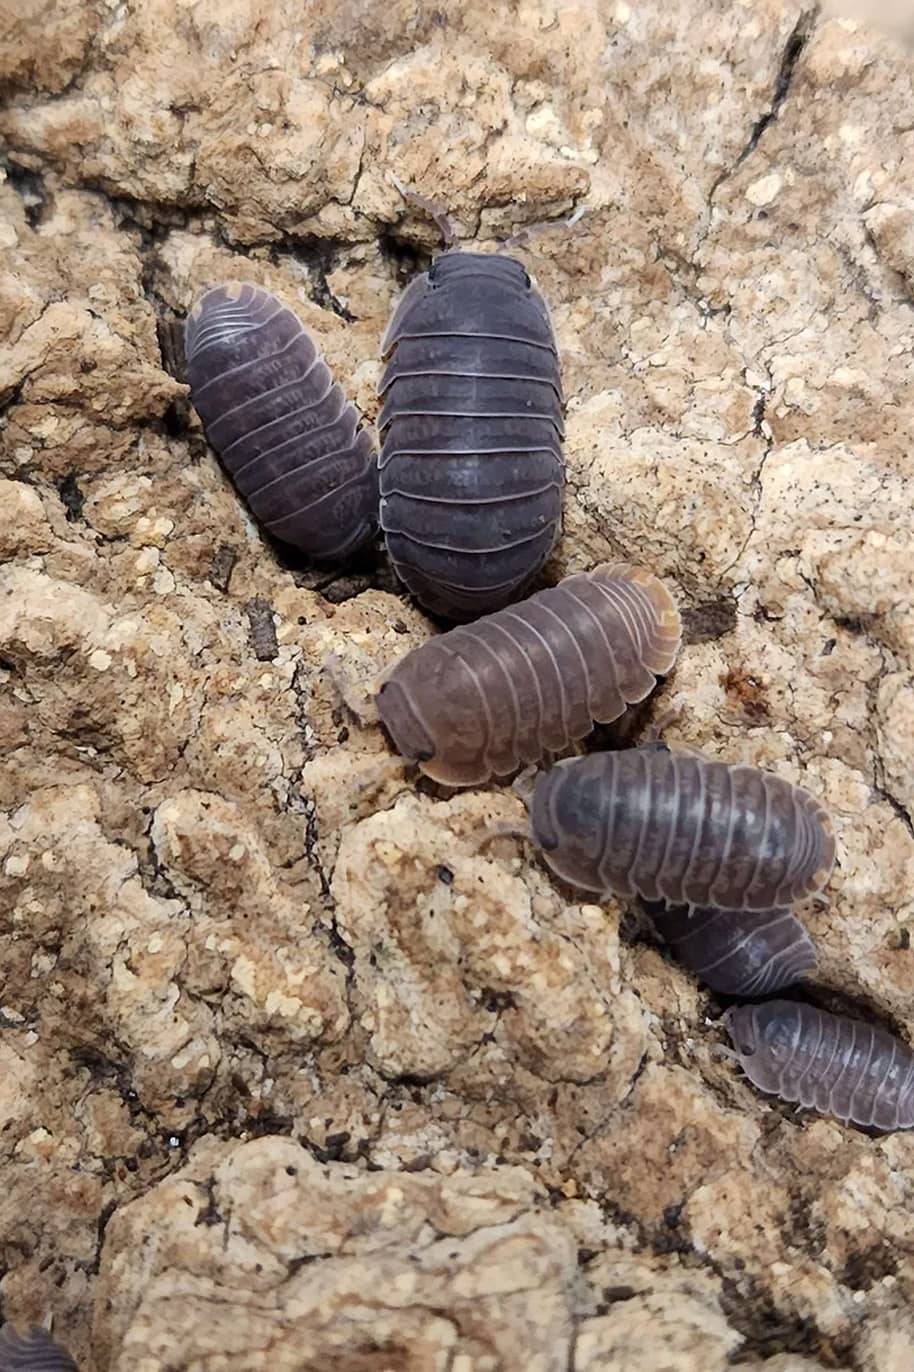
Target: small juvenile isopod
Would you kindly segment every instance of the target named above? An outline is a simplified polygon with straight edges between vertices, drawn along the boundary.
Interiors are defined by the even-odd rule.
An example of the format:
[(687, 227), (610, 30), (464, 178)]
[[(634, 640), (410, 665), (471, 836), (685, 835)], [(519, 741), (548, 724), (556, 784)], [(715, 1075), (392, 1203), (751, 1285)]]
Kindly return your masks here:
[(822, 888), (834, 863), (835, 847), (829, 815), (810, 794), (775, 775), (750, 766), (713, 761), (691, 753), (669, 751), (664, 745), (647, 745), (639, 748), (564, 760), (538, 777), (531, 801), (531, 830), (549, 865), (568, 882), (588, 890), (698, 907), (758, 911), (788, 906)]
[(776, 1000), (757, 1005), (733, 1007), (722, 1016), (734, 1046), (732, 1052), (753, 1084), (766, 1093), (866, 1127), (889, 1130), (914, 1127), (914, 1053), (900, 1040), (888, 1032), (849, 1017), (832, 1014), (804, 1003)]
[(815, 969), (817, 960), (814, 946), (800, 920), (787, 908), (756, 912), (707, 909), (688, 910), (682, 907), (650, 911), (652, 921), (679, 961), (712, 990), (726, 995), (756, 997), (771, 994), (802, 979)]
[(451, 785), (479, 784), (493, 775), (504, 776), (550, 752), (561, 752), (590, 732), (595, 722), (611, 722), (651, 691), (658, 675), (668, 673), (681, 643), (679, 615), (667, 586), (646, 570), (625, 563), (603, 566), (590, 573), (573, 575), (518, 604), (429, 640), (395, 665), (380, 688), (377, 710), (398, 751), (436, 780)]
[(381, 345), (387, 364), (379, 389), (385, 401), (378, 421), (383, 440), (380, 462), (380, 520), (397, 573), (424, 607), (445, 617), (465, 621), (498, 609), (516, 597), (546, 561), (558, 535), (564, 485), (562, 395), (557, 348), (546, 305), (520, 262), (505, 255), (452, 251), (440, 255), (404, 292)]
[(0, 1327), (0, 1372), (77, 1372), (76, 1362), (42, 1329), (35, 1327), (25, 1336), (19, 1335), (9, 1323)]
[(251, 510), (271, 534), (320, 560), (344, 557), (371, 536), (377, 526), (377, 455), (368, 430), (358, 430), (359, 415), (331, 374), (318, 349), (295, 314), (261, 286), (234, 282), (212, 288), (193, 306), (187, 322), (185, 346), (191, 398), (205, 426), (207, 436)]

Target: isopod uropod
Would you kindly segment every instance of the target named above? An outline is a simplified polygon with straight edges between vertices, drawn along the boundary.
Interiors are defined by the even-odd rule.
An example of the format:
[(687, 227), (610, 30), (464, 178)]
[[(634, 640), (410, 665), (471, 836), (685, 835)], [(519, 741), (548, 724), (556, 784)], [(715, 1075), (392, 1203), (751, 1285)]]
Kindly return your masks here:
[(381, 346), (387, 364), (381, 382), (380, 520), (393, 564), (409, 589), (426, 609), (451, 619), (469, 620), (510, 603), (537, 572), (553, 548), (560, 524), (564, 478), (562, 396), (557, 348), (546, 305), (520, 262), (505, 255), (445, 251), (408, 287), (395, 311)]
[(553, 871), (573, 884), (591, 891), (717, 909), (760, 911), (791, 905), (823, 887), (834, 863), (835, 845), (828, 813), (810, 794), (775, 775), (744, 764), (731, 765), (654, 744), (638, 748), (564, 760), (537, 778), (530, 809), (532, 835)]
[(271, 534), (318, 559), (343, 558), (371, 536), (377, 526), (377, 458), (370, 432), (358, 429), (359, 415), (332, 376), (317, 347), (295, 314), (261, 286), (233, 282), (210, 289), (191, 309), (186, 328), (186, 361), (192, 401), (203, 421), (207, 437), (254, 514)]
[(755, 912), (709, 909), (688, 910), (678, 907), (650, 912), (652, 921), (679, 961), (713, 991), (732, 996), (757, 997), (773, 993), (802, 979), (815, 969), (817, 961), (814, 945), (799, 919), (787, 908)]
[(537, 593), (519, 604), (429, 640), (396, 664), (387, 676), (376, 699), (379, 714), (400, 754), (417, 762), (430, 777), (450, 785), (477, 784), (568, 747), (591, 731), (594, 723), (617, 719), (629, 704), (644, 698), (674, 661), (680, 642), (680, 619), (668, 587), (649, 572), (629, 564), (614, 564), (565, 578), (557, 587)]
[(833, 1014), (804, 1003), (776, 1000), (757, 1005), (733, 1007), (722, 1017), (734, 1046), (732, 1052), (751, 1081), (762, 1091), (859, 1125), (885, 1130), (914, 1127), (914, 1054), (902, 1041), (886, 1031), (846, 1016)]

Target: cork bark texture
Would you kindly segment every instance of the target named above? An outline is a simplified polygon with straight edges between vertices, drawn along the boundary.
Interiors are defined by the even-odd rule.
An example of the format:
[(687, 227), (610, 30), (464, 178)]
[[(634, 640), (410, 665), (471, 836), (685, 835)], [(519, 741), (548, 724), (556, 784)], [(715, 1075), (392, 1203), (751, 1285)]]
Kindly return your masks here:
[[(22, 1323), (46, 1316), (88, 1372), (525, 1372), (906, 1372), (914, 1339), (914, 1135), (876, 1137), (763, 1100), (716, 1051), (720, 1006), (653, 943), (631, 910), (582, 902), (513, 838), (479, 848), (483, 830), (522, 817), (521, 801), (497, 785), (450, 796), (404, 771), (379, 731), (350, 714), (320, 664), (331, 651), (363, 682), (436, 630), (401, 594), (381, 553), (345, 570), (318, 570), (259, 533), (208, 450), (180, 379), (177, 323), (204, 286), (238, 276), (267, 286), (297, 310), (369, 421), (375, 416), (380, 337), (396, 295), (436, 250), (436, 228), (396, 192), (391, 173), (447, 206), (465, 243), (488, 250), (525, 224), (551, 224), (517, 250), (551, 304), (568, 398), (566, 530), (547, 579), (625, 555), (676, 583), (687, 636), (677, 669), (635, 725), (681, 701), (668, 742), (776, 769), (832, 808), (841, 852), (827, 907), (807, 917), (822, 954), (818, 1003), (871, 1018), (914, 1041), (914, 520), (914, 55), (903, 34), (789, 0), (469, 0), (147, 0), (3, 0), (0, 234), (0, 1287), (3, 1317)], [(589, 212), (571, 232), (560, 222), (584, 202)]]

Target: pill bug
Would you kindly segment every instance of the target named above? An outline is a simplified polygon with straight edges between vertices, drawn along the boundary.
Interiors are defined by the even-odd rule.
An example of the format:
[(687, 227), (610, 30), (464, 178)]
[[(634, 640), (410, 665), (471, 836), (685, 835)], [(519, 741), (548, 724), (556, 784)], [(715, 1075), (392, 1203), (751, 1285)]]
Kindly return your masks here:
[(753, 1006), (736, 1006), (722, 1016), (733, 1045), (733, 1053), (752, 1083), (764, 1092), (858, 1125), (886, 1131), (914, 1127), (914, 1054), (902, 1041), (886, 1031), (846, 1016), (833, 1014), (804, 1003), (776, 1000)]
[(19, 1335), (9, 1323), (0, 1327), (0, 1372), (77, 1372), (76, 1363), (51, 1337), (45, 1330), (35, 1327), (26, 1335)]
[(455, 620), (469, 620), (510, 603), (537, 572), (554, 545), (560, 525), (564, 477), (562, 395), (557, 348), (546, 305), (521, 263), (505, 255), (454, 251), (444, 253), (408, 287), (394, 313), (381, 347), (387, 362), (381, 383), (380, 519), (392, 561), (405, 584), (427, 610)]
[(828, 879), (836, 853), (829, 815), (811, 795), (779, 777), (750, 766), (713, 761), (691, 753), (671, 752), (662, 744), (565, 760), (537, 778), (531, 802), (531, 829), (549, 865), (565, 880), (589, 890), (699, 907), (761, 911), (789, 905), (820, 889)]
[(185, 341), (187, 372), (192, 401), (202, 419), (208, 439), (255, 516), (272, 535), (320, 560), (343, 558), (372, 535), (377, 525), (377, 460), (369, 431), (358, 428), (359, 414), (346, 399), (314, 343), (295, 314), (268, 291), (252, 284), (233, 282), (209, 290), (194, 304), (187, 322)]
[(711, 989), (724, 995), (754, 997), (772, 994), (802, 979), (815, 969), (817, 961), (815, 948), (800, 920), (787, 908), (755, 912), (704, 908), (690, 912), (684, 907), (666, 908), (650, 909), (650, 916), (658, 932), (670, 946), (677, 960)]
[(415, 649), (391, 669), (378, 694), (378, 712), (398, 751), (436, 780), (452, 785), (480, 784), (494, 774), (503, 776), (549, 752), (562, 752), (592, 729), (594, 722), (609, 722), (621, 716), (627, 705), (644, 698), (673, 663), (680, 644), (680, 618), (667, 585), (642, 568), (621, 562), (565, 578), (560, 584), (471, 624), (454, 628)]

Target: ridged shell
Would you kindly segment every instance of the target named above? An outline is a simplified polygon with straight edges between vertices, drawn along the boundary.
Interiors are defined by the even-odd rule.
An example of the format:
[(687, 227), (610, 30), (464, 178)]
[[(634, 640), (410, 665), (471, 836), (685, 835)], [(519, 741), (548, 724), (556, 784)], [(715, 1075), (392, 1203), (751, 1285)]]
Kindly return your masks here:
[(651, 573), (629, 564), (615, 564), (566, 578), (559, 585), (494, 614), (431, 639), (393, 666), (377, 697), (380, 715), (398, 750), (435, 779), (450, 785), (476, 784), (542, 758), (546, 752), (561, 752), (590, 732), (595, 722), (611, 722), (652, 690), (658, 674), (668, 673), (680, 645), (680, 620), (669, 589)]
[(815, 948), (802, 924), (789, 908), (756, 912), (709, 909), (688, 910), (678, 906), (672, 909), (651, 909), (650, 914), (657, 931), (671, 947), (677, 960), (711, 989), (725, 995), (755, 997), (772, 994), (804, 978), (815, 969), (817, 961)]
[(429, 271), (412, 282), (398, 305), (382, 345), (387, 362), (380, 389), (384, 400), (379, 422), (383, 443), (380, 460), (381, 521), (391, 559), (405, 584), (428, 610), (451, 619), (468, 620), (495, 610), (515, 599), (544, 563), (559, 533), (564, 482), (562, 400), (557, 349), (546, 306), (521, 264), (506, 256), (454, 251), (438, 257)]
[(776, 1000), (757, 1005), (733, 1007), (723, 1017), (737, 1058), (749, 1079), (760, 1089), (788, 1101), (864, 1126), (886, 1131), (914, 1127), (914, 1054), (906, 1044), (886, 1031), (849, 1017), (833, 1014), (804, 1003)]
[(35, 1327), (26, 1335), (20, 1335), (9, 1323), (0, 1327), (0, 1372), (77, 1372), (76, 1363), (51, 1337), (45, 1330)]
[(732, 765), (652, 744), (639, 748), (565, 760), (538, 778), (531, 803), (531, 827), (549, 865), (565, 880), (589, 890), (699, 907), (760, 911), (791, 905), (823, 887), (834, 863), (835, 846), (828, 812), (808, 793), (771, 773), (740, 764)]
[(369, 431), (359, 428), (359, 414), (347, 400), (297, 316), (268, 291), (251, 284), (229, 283), (208, 291), (190, 310), (185, 343), (190, 396), (205, 426), (206, 433), (238, 490), (268, 532), (319, 560), (344, 558), (372, 535), (377, 526), (378, 494), (376, 453)]

